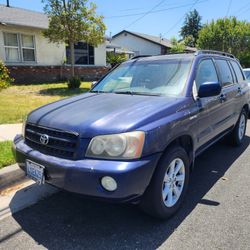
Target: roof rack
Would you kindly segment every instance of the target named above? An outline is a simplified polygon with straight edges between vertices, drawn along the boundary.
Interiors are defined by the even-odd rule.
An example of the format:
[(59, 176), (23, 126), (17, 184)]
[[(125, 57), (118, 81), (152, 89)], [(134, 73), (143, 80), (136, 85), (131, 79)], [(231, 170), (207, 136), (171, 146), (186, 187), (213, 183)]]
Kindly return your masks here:
[(197, 52), (195, 51), (189, 51), (175, 52), (168, 51), (166, 54), (167, 55), (171, 55), (184, 54), (193, 54)]
[(151, 55), (137, 55), (139, 56), (135, 56), (130, 59), (131, 60), (142, 58), (147, 57), (151, 57)]
[(235, 58), (235, 56), (229, 53), (225, 52), (218, 51), (214, 50), (199, 50), (195, 52), (195, 55), (206, 54), (213, 54), (225, 56), (232, 58)]

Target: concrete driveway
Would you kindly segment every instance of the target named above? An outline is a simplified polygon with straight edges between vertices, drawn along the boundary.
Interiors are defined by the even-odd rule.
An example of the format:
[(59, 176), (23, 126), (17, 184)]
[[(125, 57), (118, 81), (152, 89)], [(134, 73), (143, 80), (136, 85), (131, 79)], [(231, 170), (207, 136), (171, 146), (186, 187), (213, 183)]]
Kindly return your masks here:
[(0, 226), (0, 249), (121, 249), (250, 249), (250, 149), (249, 145), (250, 139), (250, 126), (248, 126), (247, 135), (244, 145), (238, 149), (219, 143), (211, 148), (199, 157), (196, 162), (196, 168), (191, 177), (190, 188), (182, 209), (171, 219), (163, 222), (149, 217), (132, 205), (121, 205), (109, 204), (85, 199), (80, 196), (64, 192), (60, 192), (42, 201), (37, 204), (1, 221)]

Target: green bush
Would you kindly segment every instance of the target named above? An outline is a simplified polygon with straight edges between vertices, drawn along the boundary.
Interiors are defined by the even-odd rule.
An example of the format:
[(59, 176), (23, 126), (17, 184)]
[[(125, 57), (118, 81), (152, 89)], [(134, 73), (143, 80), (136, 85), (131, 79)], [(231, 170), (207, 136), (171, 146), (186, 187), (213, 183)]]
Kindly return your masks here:
[(117, 54), (113, 52), (107, 52), (107, 63), (109, 63), (113, 68), (116, 65), (121, 63), (127, 60), (127, 58), (125, 54)]
[(9, 71), (8, 70), (4, 64), (4, 63), (0, 61), (0, 92), (3, 89), (7, 88), (13, 80), (9, 75)]
[(76, 77), (73, 77), (69, 79), (68, 82), (68, 88), (71, 89), (78, 89), (80, 87), (81, 83), (81, 82), (80, 78)]

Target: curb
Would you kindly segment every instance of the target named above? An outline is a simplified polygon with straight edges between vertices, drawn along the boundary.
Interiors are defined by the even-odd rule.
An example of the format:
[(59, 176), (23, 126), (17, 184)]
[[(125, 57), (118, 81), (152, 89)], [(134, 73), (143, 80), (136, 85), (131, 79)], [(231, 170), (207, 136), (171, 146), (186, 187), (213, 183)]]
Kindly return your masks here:
[(47, 184), (39, 186), (33, 181), (28, 179), (28, 180), (17, 185), (13, 187), (13, 191), (10, 187), (10, 190), (6, 189), (6, 192), (3, 192), (0, 196), (0, 221), (22, 210), (35, 204), (41, 200), (46, 198), (58, 192), (59, 191), (57, 188), (50, 186)]
[(8, 166), (0, 170), (0, 190), (6, 188), (11, 185), (16, 183), (24, 181), (27, 178), (24, 171), (19, 168), (17, 164), (13, 164), (15, 165)]

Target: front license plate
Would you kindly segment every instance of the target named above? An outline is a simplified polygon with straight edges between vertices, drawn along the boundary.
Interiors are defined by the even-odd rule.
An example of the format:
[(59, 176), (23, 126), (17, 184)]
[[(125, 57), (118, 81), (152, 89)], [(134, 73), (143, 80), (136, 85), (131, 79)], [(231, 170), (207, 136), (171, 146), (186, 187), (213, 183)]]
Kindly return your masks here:
[(26, 166), (27, 176), (29, 177), (39, 184), (39, 185), (44, 183), (44, 166), (38, 164), (29, 160), (26, 160)]

